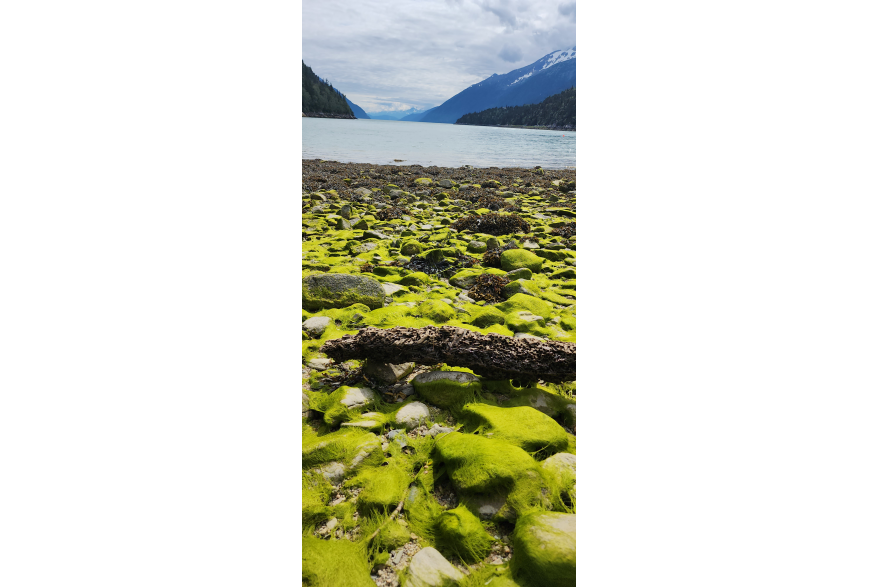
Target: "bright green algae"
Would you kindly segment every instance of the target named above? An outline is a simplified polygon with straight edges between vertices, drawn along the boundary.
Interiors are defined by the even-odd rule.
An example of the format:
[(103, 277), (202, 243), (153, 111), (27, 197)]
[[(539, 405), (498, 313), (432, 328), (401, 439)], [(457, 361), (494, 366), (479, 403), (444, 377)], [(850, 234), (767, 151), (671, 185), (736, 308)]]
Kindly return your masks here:
[(552, 453), (564, 451), (568, 444), (566, 433), (560, 425), (547, 415), (529, 406), (519, 407), (499, 407), (476, 403), (470, 403), (463, 408), (462, 417), (490, 437), (510, 443), (531, 453), (539, 452), (547, 456)]
[(302, 581), (304, 586), (311, 587), (374, 587), (374, 582), (370, 579), (369, 568), (363, 547), (359, 544), (345, 540), (324, 540), (311, 536), (304, 535), (302, 539)]
[[(570, 480), (543, 469), (538, 459), (558, 450), (566, 439), (565, 452), (575, 453), (575, 436), (553, 430), (537, 446), (528, 430), (515, 429), (498, 411), (525, 407), (554, 417), (566, 425), (574, 425), (574, 413), (565, 408), (575, 402), (552, 387), (510, 386), (512, 390), (488, 392), (488, 383), (477, 379), (464, 385), (421, 386), (405, 404), (373, 404), (354, 407), (341, 406), (333, 379), (343, 374), (336, 365), (306, 377), (315, 387), (323, 383), (322, 391), (307, 391), (313, 416), (303, 434), (303, 522), (309, 532), (333, 517), (342, 529), (362, 528), (362, 535), (351, 540), (316, 540), (324, 544), (348, 542), (361, 550), (356, 563), (361, 571), (387, 561), (390, 551), (407, 543), (413, 532), (422, 546), (434, 545), (448, 557), (457, 557), (471, 564), (483, 561), (494, 539), (486, 532), (475, 506), (497, 495), (505, 502), (496, 518), (513, 522), (532, 512), (575, 510)], [(323, 315), (333, 320), (316, 341), (303, 334), (305, 362), (326, 356), (318, 352), (323, 343), (365, 327), (448, 325), (507, 336), (519, 331), (555, 340), (575, 341), (575, 239), (565, 240), (551, 234), (552, 224), (563, 226), (571, 209), (560, 208), (549, 214), (547, 201), (565, 197), (549, 187), (533, 186), (530, 196), (504, 191), (514, 187), (496, 185), (494, 194), (521, 205), (532, 232), (528, 235), (491, 235), (448, 231), (448, 224), (470, 212), (456, 199), (465, 193), (449, 187), (428, 203), (412, 193), (430, 185), (409, 186), (407, 179), (391, 177), (384, 183), (395, 204), (408, 208), (407, 217), (381, 221), (380, 206), (346, 200), (344, 187), (314, 196), (309, 205), (325, 207), (303, 215), (303, 275), (338, 274), (363, 276), (379, 284), (398, 284), (405, 289), (374, 294), (370, 301), (353, 297), (308, 305), (302, 319)], [(484, 273), (504, 276), (509, 268), (478, 267), (457, 271), (450, 280), (400, 267), (413, 256), (434, 252), (449, 260), (481, 254), (482, 245), (469, 246), (473, 240), (491, 247), (526, 239), (542, 247), (532, 252), (521, 249), (507, 257), (529, 261), (517, 275), (527, 292), (497, 303), (465, 298), (470, 278)], [(415, 400), (443, 406), (454, 414), (458, 431), (437, 439), (408, 437), (407, 449), (393, 442), (383, 451), (378, 436), (395, 427), (393, 416), (399, 407)], [(483, 566), (472, 571), (459, 585), (527, 586), (524, 575), (513, 577), (507, 567)], [(433, 497), (434, 483), (450, 481), (460, 501), (456, 508), (448, 511)], [(310, 547), (310, 568), (332, 565), (330, 572), (340, 566), (332, 557), (341, 551)], [(335, 464), (343, 465), (343, 480), (329, 482), (322, 469)], [(407, 525), (387, 520), (387, 514), (404, 498), (402, 515)], [(336, 491), (359, 491), (358, 496), (331, 506)], [(350, 229), (338, 229), (342, 205), (348, 206)], [(303, 585), (347, 583), (319, 583), (320, 573), (303, 574)], [(370, 386), (365, 381), (347, 381), (350, 387)], [(520, 186), (535, 175), (523, 170)], [(365, 229), (383, 232), (388, 238), (366, 234)], [(492, 471), (480, 481), (472, 472)], [(348, 426), (371, 421), (365, 430)], [(522, 311), (542, 318), (525, 320)], [(364, 538), (380, 528), (372, 542)], [(375, 265), (371, 270), (360, 269), (366, 262)], [(397, 267), (380, 266), (396, 259)], [(445, 443), (447, 437), (465, 439)], [(355, 177), (346, 185), (357, 186)]]

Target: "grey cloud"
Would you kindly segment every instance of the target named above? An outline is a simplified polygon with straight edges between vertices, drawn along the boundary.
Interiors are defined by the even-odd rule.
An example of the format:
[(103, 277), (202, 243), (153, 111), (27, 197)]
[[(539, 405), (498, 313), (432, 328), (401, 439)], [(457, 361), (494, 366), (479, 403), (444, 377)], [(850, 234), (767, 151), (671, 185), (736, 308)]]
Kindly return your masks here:
[(505, 45), (499, 53), (500, 58), (507, 62), (514, 63), (522, 59), (522, 53), (520, 49), (516, 47)]
[(575, 0), (571, 0), (570, 2), (563, 3), (558, 6), (558, 10), (561, 15), (566, 16), (572, 15), (572, 19), (575, 20), (576, 12), (576, 4)]
[(505, 5), (507, 3), (503, 0), (501, 0), (497, 3), (487, 2), (481, 2), (480, 5), (482, 9), (495, 15), (499, 18), (500, 22), (510, 28), (515, 28), (517, 24), (517, 20), (513, 12)]

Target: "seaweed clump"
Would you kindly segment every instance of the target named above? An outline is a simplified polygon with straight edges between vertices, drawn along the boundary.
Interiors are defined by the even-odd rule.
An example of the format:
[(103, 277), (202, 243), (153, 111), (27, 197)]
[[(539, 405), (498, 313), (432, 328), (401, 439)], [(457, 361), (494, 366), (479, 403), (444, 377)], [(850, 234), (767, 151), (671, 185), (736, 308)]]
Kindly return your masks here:
[(470, 298), (477, 300), (484, 300), (487, 302), (498, 302), (502, 300), (502, 291), (503, 287), (509, 284), (510, 280), (504, 276), (489, 274), (483, 274), (478, 276), (467, 294)]
[(481, 264), (484, 267), (488, 267), (501, 268), (500, 256), (504, 251), (516, 248), (518, 248), (517, 242), (511, 241), (502, 247), (494, 249), (491, 249), (485, 252), (482, 257)]
[(440, 275), (445, 275), (455, 271), (455, 265), (446, 259), (438, 261), (425, 257), (413, 255), (407, 264), (403, 265), (404, 268), (414, 272), (422, 272), (427, 274)]
[(383, 209), (377, 212), (376, 217), (380, 220), (384, 221), (394, 219), (398, 219), (405, 215), (410, 215), (410, 211), (402, 207), (392, 206)]
[(489, 234), (496, 236), (516, 233), (517, 232), (530, 233), (530, 225), (522, 218), (515, 214), (504, 214), (490, 213), (481, 216), (475, 215), (471, 215), (460, 219), (449, 226), (459, 231), (468, 230), (474, 232)]
[(552, 230), (552, 233), (560, 236), (564, 238), (568, 239), (576, 235), (576, 223), (572, 222), (563, 225)]

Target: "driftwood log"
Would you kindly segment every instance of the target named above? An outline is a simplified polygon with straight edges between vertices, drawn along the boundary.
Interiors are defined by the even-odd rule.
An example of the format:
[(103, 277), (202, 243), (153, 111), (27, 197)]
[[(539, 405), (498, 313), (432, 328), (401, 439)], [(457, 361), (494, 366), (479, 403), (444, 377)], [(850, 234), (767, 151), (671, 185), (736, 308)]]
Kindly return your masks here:
[(548, 382), (574, 381), (576, 377), (576, 344), (530, 338), (514, 338), (497, 334), (483, 334), (456, 327), (447, 326), (439, 327), (428, 326), (423, 328), (394, 327), (389, 329), (365, 328), (354, 336), (348, 335), (326, 342), (321, 349), (327, 356), (338, 362), (354, 359), (368, 359), (379, 362), (395, 364), (413, 362), (423, 365), (445, 364), (467, 368), (488, 379), (542, 380)]

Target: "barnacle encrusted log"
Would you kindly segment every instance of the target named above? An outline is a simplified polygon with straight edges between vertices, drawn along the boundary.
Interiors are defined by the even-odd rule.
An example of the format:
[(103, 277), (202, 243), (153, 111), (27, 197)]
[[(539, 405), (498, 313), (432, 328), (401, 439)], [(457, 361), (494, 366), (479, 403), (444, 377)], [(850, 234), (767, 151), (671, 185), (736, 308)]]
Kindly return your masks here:
[(438, 327), (427, 326), (423, 328), (396, 327), (388, 329), (366, 328), (354, 336), (348, 335), (329, 341), (323, 345), (322, 350), (327, 356), (338, 362), (354, 359), (366, 359), (395, 364), (407, 362), (429, 365), (441, 363), (471, 369), (474, 373), (489, 379), (505, 379), (542, 380), (548, 382), (573, 381), (576, 377), (576, 344), (530, 338), (514, 338), (492, 333), (486, 335), (460, 328), (448, 326)]

